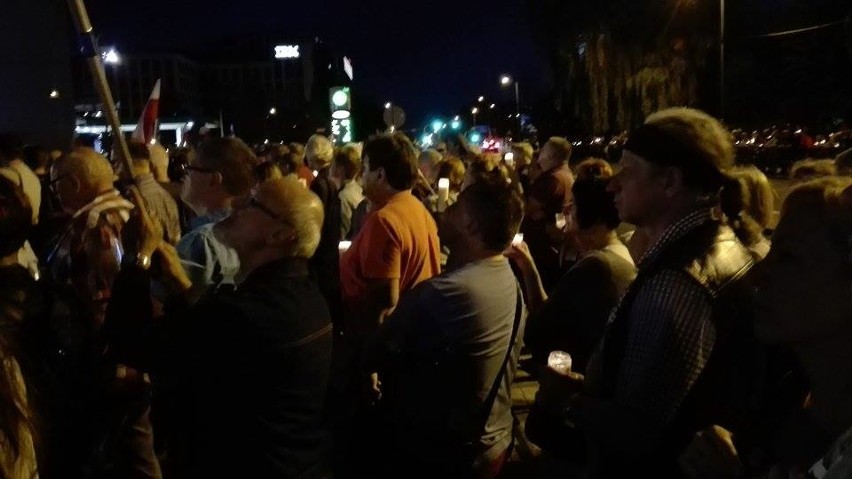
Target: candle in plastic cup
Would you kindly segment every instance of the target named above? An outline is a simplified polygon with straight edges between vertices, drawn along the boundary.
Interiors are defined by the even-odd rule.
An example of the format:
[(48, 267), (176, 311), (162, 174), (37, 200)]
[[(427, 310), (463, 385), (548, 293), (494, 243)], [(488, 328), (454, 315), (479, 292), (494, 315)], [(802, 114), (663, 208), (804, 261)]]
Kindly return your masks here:
[(312, 174), (313, 174), (314, 177), (317, 177), (318, 176), (318, 172), (317, 170), (313, 170)]
[(299, 183), (304, 187), (307, 187), (307, 184), (306, 179), (302, 178), (298, 179)]
[(566, 225), (566, 219), (565, 215), (561, 213), (557, 213), (555, 216), (555, 220), (556, 228), (560, 230), (564, 229)]
[(348, 241), (344, 240), (339, 242), (338, 249), (339, 249), (339, 253), (343, 253), (347, 251), (351, 246), (351, 241)]
[(512, 243), (513, 247), (518, 245), (524, 241), (524, 235), (523, 233), (519, 233), (514, 236)]
[(438, 193), (439, 197), (445, 201), (448, 199), (450, 183), (448, 178), (440, 178), (438, 181)]
[(512, 166), (514, 161), (514, 156), (513, 152), (508, 152), (504, 154), (504, 160), (507, 165)]
[(569, 353), (562, 351), (553, 351), (549, 354), (548, 361), (548, 367), (560, 374), (566, 375), (571, 371), (572, 363), (572, 359)]
[(439, 212), (443, 212), (446, 208), (449, 197), (449, 188), (450, 184), (448, 178), (440, 178), (438, 181), (438, 199), (437, 206)]

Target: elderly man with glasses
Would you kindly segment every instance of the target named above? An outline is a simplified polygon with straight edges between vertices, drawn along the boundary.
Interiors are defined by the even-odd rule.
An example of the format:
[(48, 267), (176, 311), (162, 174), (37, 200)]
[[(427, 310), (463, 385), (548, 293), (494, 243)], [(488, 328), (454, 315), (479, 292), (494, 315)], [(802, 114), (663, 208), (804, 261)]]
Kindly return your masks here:
[[(170, 466), (176, 477), (325, 477), (329, 437), (324, 426), (324, 409), (331, 356), (332, 329), (327, 304), (309, 273), (308, 260), (317, 248), (323, 221), (323, 208), (319, 198), (294, 179), (284, 178), (261, 183), (255, 190), (233, 201), (231, 214), (211, 228), (216, 238), (239, 255), (240, 265), (235, 288), (216, 288), (191, 305), (191, 283), (174, 248), (162, 239), (158, 224), (145, 210), (138, 192), (134, 192), (141, 234), (139, 240), (126, 245), (142, 259), (123, 269), (107, 321), (116, 353), (143, 351), (138, 360), (141, 370), (150, 371), (162, 403)], [(138, 306), (146, 302), (151, 277), (148, 272), (158, 272), (158, 278), (172, 290), (164, 319), (155, 321)]]

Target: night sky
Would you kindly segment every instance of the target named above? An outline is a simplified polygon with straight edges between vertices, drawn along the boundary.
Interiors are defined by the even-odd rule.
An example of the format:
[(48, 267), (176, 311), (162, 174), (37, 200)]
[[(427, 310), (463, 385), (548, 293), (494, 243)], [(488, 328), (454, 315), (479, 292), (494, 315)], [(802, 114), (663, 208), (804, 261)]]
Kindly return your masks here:
[(190, 50), (204, 43), (238, 35), (282, 32), (297, 37), (320, 37), (353, 60), (356, 87), (380, 103), (391, 101), (405, 108), (410, 120), (405, 127), (415, 127), (433, 115), (450, 115), (467, 111), (480, 94), (511, 104), (510, 92), (501, 90), (497, 80), (501, 73), (511, 73), (519, 77), (522, 95), (534, 96), (545, 87), (545, 65), (533, 41), (524, 0), (430, 0), (418, 2), (365, 0), (361, 1), (331, 0), (292, 1), (232, 0), (147, 0), (143, 2), (117, 2), (113, 0), (88, 0), (90, 15), (103, 44), (114, 44), (120, 49), (142, 52), (150, 49), (182, 51)]

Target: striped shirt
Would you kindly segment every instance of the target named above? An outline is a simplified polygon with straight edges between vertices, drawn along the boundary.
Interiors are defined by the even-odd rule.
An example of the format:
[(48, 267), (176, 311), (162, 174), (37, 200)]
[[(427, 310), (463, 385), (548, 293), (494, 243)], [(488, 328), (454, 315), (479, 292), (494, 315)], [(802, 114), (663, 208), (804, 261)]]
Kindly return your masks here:
[(135, 180), (141, 195), (144, 199), (150, 213), (158, 219), (162, 224), (166, 240), (172, 245), (176, 245), (181, 236), (180, 221), (177, 204), (174, 199), (155, 179), (153, 174), (149, 173), (144, 175), (137, 176)]

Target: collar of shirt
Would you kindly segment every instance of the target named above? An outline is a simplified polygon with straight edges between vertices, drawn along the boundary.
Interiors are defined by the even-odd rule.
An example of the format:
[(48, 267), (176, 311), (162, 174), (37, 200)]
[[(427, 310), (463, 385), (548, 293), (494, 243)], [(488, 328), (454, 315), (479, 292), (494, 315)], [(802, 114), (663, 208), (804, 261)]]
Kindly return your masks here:
[(122, 197), (118, 191), (114, 189), (110, 191), (102, 194), (75, 212), (72, 218), (75, 219), (87, 214), (86, 226), (91, 229), (97, 224), (98, 219), (103, 211), (114, 208), (118, 210), (124, 221), (129, 220), (129, 210), (133, 209), (134, 205), (130, 202)]
[(696, 228), (714, 219), (710, 208), (702, 207), (688, 214), (668, 227), (654, 245), (650, 246), (637, 264), (639, 269), (645, 269), (653, 263), (668, 246)]
[(190, 221), (190, 229), (193, 230), (210, 223), (215, 223), (227, 217), (230, 213), (230, 209), (220, 209), (209, 212), (206, 214), (195, 218)]

